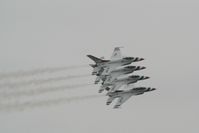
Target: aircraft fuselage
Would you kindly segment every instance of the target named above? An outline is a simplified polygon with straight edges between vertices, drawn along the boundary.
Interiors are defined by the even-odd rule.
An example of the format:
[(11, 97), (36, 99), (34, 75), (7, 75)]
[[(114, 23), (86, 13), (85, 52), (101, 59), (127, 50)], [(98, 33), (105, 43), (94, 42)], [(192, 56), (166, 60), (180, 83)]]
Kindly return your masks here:
[(111, 97), (121, 97), (123, 95), (129, 94), (136, 95), (140, 95), (146, 92), (153, 91), (155, 90), (155, 88), (151, 88), (141, 87), (137, 87), (139, 88), (134, 88), (129, 90), (123, 91), (117, 90), (119, 91), (112, 92), (108, 92), (107, 95)]
[(123, 59), (114, 60), (110, 60), (106, 62), (102, 62), (98, 64), (99, 66), (104, 67), (108, 67), (110, 65), (122, 66), (131, 64), (134, 60), (133, 61), (133, 57), (132, 59), (128, 59), (122, 58)]

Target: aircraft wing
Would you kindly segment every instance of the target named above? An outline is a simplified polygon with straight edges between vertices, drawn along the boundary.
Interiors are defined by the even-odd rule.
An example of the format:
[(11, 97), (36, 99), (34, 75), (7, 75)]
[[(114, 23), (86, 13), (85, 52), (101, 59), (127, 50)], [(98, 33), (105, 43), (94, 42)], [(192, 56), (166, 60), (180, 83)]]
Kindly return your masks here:
[(116, 98), (114, 97), (109, 97), (107, 100), (106, 105), (108, 105), (112, 103), (112, 101)]
[(114, 108), (118, 108), (132, 96), (132, 94), (128, 93), (120, 96), (119, 97), (119, 98), (117, 102), (114, 107)]
[(106, 84), (107, 82), (110, 83), (115, 80), (118, 76), (114, 75), (113, 75), (109, 74), (111, 75), (106, 76), (105, 81)]
[(99, 83), (101, 79), (100, 76), (97, 76), (95, 80), (95, 84), (98, 84)]
[(120, 66), (120, 64), (110, 64), (112, 65), (108, 65), (105, 69), (104, 67), (104, 72), (103, 70), (102, 75), (109, 75), (111, 71), (115, 70), (116, 68)]
[[(107, 76), (108, 78), (107, 77), (108, 81), (113, 81), (119, 77), (122, 76), (122, 74), (119, 73), (112, 73), (112, 72)], [(123, 76), (124, 75), (125, 75), (124, 73)]]
[(120, 47), (115, 47), (115, 48), (112, 54), (111, 59), (112, 60), (117, 60), (122, 58), (122, 53), (121, 55)]
[(116, 82), (111, 89), (111, 91), (113, 91), (117, 90), (123, 86), (125, 84), (121, 82), (118, 83)]

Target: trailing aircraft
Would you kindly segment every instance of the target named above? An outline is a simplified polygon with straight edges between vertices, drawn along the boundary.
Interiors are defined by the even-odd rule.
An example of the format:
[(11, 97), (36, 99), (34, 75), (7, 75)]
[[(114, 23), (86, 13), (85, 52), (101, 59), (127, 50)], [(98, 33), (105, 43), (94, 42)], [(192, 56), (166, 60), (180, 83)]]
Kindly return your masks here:
[(110, 82), (106, 81), (108, 82), (104, 82), (104, 84), (100, 87), (99, 92), (100, 93), (105, 90), (112, 91), (118, 90), (118, 89), (124, 85), (128, 85), (133, 84), (141, 80), (149, 79), (151, 77), (143, 76), (136, 75), (132, 75), (124, 78), (122, 78), (118, 79), (120, 78), (113, 80), (115, 81)]
[(99, 83), (101, 79), (104, 83), (105, 82), (109, 81), (110, 82), (117, 78), (117, 77), (127, 74), (133, 73), (135, 71), (142, 70), (146, 68), (147, 67), (137, 66), (127, 66), (117, 69), (114, 70), (109, 73), (109, 75), (104, 75), (100, 74), (102, 75), (99, 74), (96, 79), (95, 82), (95, 84)]
[(115, 98), (118, 98), (118, 100), (116, 104), (115, 104), (113, 108), (118, 108), (132, 96), (140, 95), (146, 93), (144, 92), (148, 92), (156, 90), (157, 89), (153, 88), (148, 87), (150, 88), (142, 87), (138, 87), (136, 88), (135, 88), (127, 90), (117, 90), (113, 92), (109, 92), (108, 91), (107, 96), (109, 96), (109, 97), (106, 103), (108, 105), (110, 105)]

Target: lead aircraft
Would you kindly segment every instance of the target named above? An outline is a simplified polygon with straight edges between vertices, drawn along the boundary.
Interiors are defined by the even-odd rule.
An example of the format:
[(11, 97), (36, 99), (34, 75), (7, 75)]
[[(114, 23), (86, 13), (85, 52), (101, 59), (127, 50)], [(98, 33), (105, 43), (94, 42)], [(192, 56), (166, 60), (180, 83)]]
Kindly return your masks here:
[[(115, 79), (114, 81), (110, 82), (105, 82), (100, 88), (99, 93), (100, 93), (105, 90), (113, 92), (113, 91), (117, 90), (123, 86), (124, 85), (128, 85), (133, 84), (141, 80), (149, 79), (150, 78), (146, 76), (132, 75), (133, 76), (124, 77), (126, 78)], [(108, 90), (107, 88), (108, 86)]]
[(129, 90), (117, 90), (113, 92), (109, 92), (108, 91), (107, 96), (109, 96), (109, 97), (106, 103), (107, 105), (111, 104), (114, 99), (117, 98), (118, 98), (118, 100), (116, 104), (115, 103), (114, 108), (118, 108), (132, 96), (134, 95), (134, 96), (143, 94), (143, 93), (156, 90), (157, 89), (153, 88), (148, 87), (150, 88), (142, 87), (136, 87), (138, 88), (134, 88)]

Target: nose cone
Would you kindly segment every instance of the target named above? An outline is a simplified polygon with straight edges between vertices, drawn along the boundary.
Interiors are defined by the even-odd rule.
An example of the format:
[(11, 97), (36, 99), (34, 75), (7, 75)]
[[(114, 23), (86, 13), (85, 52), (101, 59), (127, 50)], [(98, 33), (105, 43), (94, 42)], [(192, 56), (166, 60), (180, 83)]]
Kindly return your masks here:
[(135, 87), (137, 88), (133, 88), (132, 90), (137, 91), (141, 91), (146, 90), (146, 87)]
[(122, 59), (129, 60), (133, 60), (135, 58), (133, 57), (125, 57)]
[(145, 60), (144, 58), (140, 58), (140, 61)]
[(138, 79), (141, 80), (149, 79), (151, 77), (146, 76), (142, 76)]
[(134, 62), (136, 62), (144, 60), (144, 58), (142, 58), (136, 57), (135, 59), (134, 57)]
[(138, 87), (131, 89), (134, 91), (138, 91), (147, 92), (157, 90), (155, 88), (147, 87)]
[(126, 66), (125, 69), (128, 70), (135, 70), (136, 68), (136, 66)]
[(135, 75), (129, 76), (130, 79), (136, 79), (140, 77), (141, 76)]
[(134, 69), (136, 70), (141, 70), (146, 69), (146, 67), (140, 66), (139, 66)]
[(145, 77), (144, 78), (144, 79), (148, 79), (151, 78), (147, 76)]
[(141, 71), (143, 69), (146, 69), (146, 67), (141, 67)]
[(153, 91), (157, 89), (155, 88), (149, 88), (151, 87), (147, 88), (146, 92), (147, 91)]

